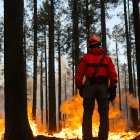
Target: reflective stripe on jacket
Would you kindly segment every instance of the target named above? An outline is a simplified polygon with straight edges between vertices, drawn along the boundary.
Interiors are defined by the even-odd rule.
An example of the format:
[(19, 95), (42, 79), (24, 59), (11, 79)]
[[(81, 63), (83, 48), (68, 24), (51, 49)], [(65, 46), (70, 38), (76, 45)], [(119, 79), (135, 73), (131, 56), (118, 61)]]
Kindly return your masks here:
[[(88, 77), (92, 77), (92, 75), (94, 72), (98, 63), (99, 63), (103, 56), (104, 52), (105, 51), (101, 48), (92, 48), (89, 52), (89, 53), (84, 56), (81, 61), (76, 71), (75, 77), (75, 81), (77, 88), (81, 87), (82, 85), (82, 83), (84, 75), (88, 78)], [(117, 77), (117, 73), (116, 72), (115, 67), (112, 60), (109, 56), (106, 55), (104, 60), (97, 73), (95, 76), (95, 77), (104, 76), (109, 78), (111, 83), (117, 82), (118, 81)]]

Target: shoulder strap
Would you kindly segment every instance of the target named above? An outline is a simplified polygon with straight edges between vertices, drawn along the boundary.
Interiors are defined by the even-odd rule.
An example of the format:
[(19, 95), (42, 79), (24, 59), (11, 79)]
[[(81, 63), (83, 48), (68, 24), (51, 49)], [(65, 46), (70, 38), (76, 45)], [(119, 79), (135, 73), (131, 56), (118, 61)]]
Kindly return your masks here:
[(94, 77), (98, 71), (106, 55), (106, 54), (105, 52), (102, 58), (97, 66), (97, 67), (92, 75), (92, 77)]

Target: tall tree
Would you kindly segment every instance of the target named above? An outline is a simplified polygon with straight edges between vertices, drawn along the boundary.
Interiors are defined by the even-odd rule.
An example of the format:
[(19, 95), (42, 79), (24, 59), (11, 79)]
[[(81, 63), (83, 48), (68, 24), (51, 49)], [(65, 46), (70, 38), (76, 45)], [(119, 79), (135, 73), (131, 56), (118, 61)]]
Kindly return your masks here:
[(4, 55), (4, 62), (5, 70), (4, 68), (5, 90), (5, 136), (4, 140), (33, 140), (33, 135), (28, 121), (27, 112), (27, 101), (26, 82), (26, 76), (25, 71), (26, 71), (25, 67), (23, 51), (23, 13), (24, 1), (22, 0), (12, 0), (14, 1), (9, 0), (5, 0), (4, 3)]
[[(43, 63), (42, 65), (43, 61), (43, 51), (41, 48), (41, 54), (40, 67), (40, 100), (41, 114), (41, 121), (43, 124), (43, 65), (42, 67)], [(41, 47), (42, 47), (42, 46), (41, 45)]]
[(49, 1), (51, 2), (49, 10), (49, 129), (52, 133), (52, 131), (56, 131), (56, 103), (55, 88), (55, 73), (54, 58), (54, 0)]
[(118, 80), (119, 94), (119, 103), (120, 111), (122, 107), (121, 106), (121, 94), (120, 81), (120, 74), (119, 65), (118, 52), (118, 43), (116, 39), (116, 48), (117, 62), (117, 66), (118, 76)]
[(49, 7), (49, 3), (50, 2), (47, 1), (43, 2), (43, 5), (40, 9), (38, 13), (38, 25), (40, 32), (42, 35), (44, 39), (44, 45), (45, 61), (45, 99), (46, 115), (46, 127), (48, 130), (48, 67), (47, 48), (48, 50), (47, 45), (47, 39), (46, 41), (47, 33), (48, 29), (47, 28), (48, 23), (49, 19), (48, 20)]
[(61, 25), (61, 23), (58, 19), (57, 24), (57, 39), (58, 53), (58, 106), (59, 120), (59, 129), (61, 129), (61, 122), (60, 124), (61, 117), (61, 113), (60, 109), (61, 103), (61, 49), (60, 40), (61, 34), (59, 33), (61, 33), (60, 29)]
[(135, 38), (136, 53), (136, 57), (137, 67), (137, 77), (138, 81), (137, 79), (138, 83), (138, 88), (139, 102), (139, 111), (140, 109), (140, 81), (139, 83), (140, 79), (140, 54), (139, 56), (140, 52), (140, 38), (139, 40), (140, 34), (140, 27), (139, 12), (139, 0), (135, 0), (131, 1), (133, 2), (133, 10), (134, 24)]
[(45, 94), (46, 108), (46, 128), (48, 128), (48, 72), (47, 63), (48, 65), (47, 56), (47, 51), (46, 38), (46, 29), (45, 31), (46, 27), (44, 30), (44, 43), (45, 57)]
[[(87, 41), (87, 45), (88, 47), (88, 43), (90, 36), (90, 28), (89, 15), (89, 2), (90, 1), (86, 0), (86, 33)], [(89, 49), (87, 46), (87, 51), (88, 53), (88, 49)]]
[(36, 94), (37, 90), (37, 0), (34, 0), (34, 65), (33, 80), (33, 109), (32, 110), (33, 114), (33, 118), (36, 119), (36, 104), (37, 92)]
[(79, 36), (78, 21), (78, 1), (77, 0), (73, 0), (73, 10), (72, 14), (73, 24), (73, 42), (75, 53), (75, 67), (77, 68), (79, 64)]
[(122, 0), (124, 1), (124, 10), (125, 24), (125, 28), (126, 38), (127, 52), (128, 67), (129, 81), (129, 92), (132, 93), (133, 93), (133, 85), (132, 76), (132, 72), (131, 57), (131, 47), (129, 34), (128, 29), (127, 13), (126, 6), (126, 0)]
[[(130, 94), (134, 94), (133, 83), (132, 78), (133, 80), (132, 75), (132, 70), (131, 55), (131, 49), (130, 38), (128, 30), (128, 23), (127, 19), (128, 19), (127, 15), (126, 4), (126, 0), (123, 0), (124, 4), (124, 10), (125, 24), (125, 30), (126, 38), (127, 52), (128, 69), (129, 83), (129, 90)], [(137, 130), (138, 128), (138, 113), (136, 109), (132, 108), (131, 107), (131, 112), (133, 124), (133, 129)]]
[(104, 0), (100, 0), (101, 6), (101, 24), (102, 38), (102, 47), (105, 51), (106, 52), (107, 52), (106, 41), (106, 23), (105, 10), (105, 1)]
[(128, 104), (127, 91), (127, 65), (124, 63), (122, 66), (122, 71), (124, 75), (124, 91), (126, 96), (125, 98), (126, 110), (126, 115), (128, 120)]

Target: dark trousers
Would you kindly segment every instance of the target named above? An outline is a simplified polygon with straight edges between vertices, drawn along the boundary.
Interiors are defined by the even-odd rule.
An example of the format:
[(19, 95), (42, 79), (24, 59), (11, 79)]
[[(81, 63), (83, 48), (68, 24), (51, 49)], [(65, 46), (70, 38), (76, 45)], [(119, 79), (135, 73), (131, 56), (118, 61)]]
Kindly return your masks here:
[(104, 85), (93, 85), (91, 86), (86, 88), (83, 92), (85, 96), (84, 100), (83, 101), (84, 112), (83, 115), (83, 121), (82, 126), (83, 140), (91, 140), (92, 138), (92, 116), (95, 104), (95, 99), (97, 100), (98, 106), (98, 110), (100, 117), (100, 124), (98, 136), (98, 140), (106, 140), (108, 139), (109, 125), (109, 119), (108, 115), (109, 109), (108, 94), (108, 90), (106, 86)]

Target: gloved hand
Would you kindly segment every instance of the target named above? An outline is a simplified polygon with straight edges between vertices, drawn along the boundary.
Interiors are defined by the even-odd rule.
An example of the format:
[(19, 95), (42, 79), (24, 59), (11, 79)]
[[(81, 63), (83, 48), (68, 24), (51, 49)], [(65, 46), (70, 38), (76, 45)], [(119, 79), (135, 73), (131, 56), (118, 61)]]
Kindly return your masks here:
[(116, 97), (116, 93), (117, 83), (113, 83), (112, 85), (111, 83), (111, 88), (109, 88), (109, 94), (110, 92), (109, 101), (113, 101)]
[(83, 86), (82, 86), (77, 89), (79, 89), (79, 93), (82, 98), (83, 98)]

